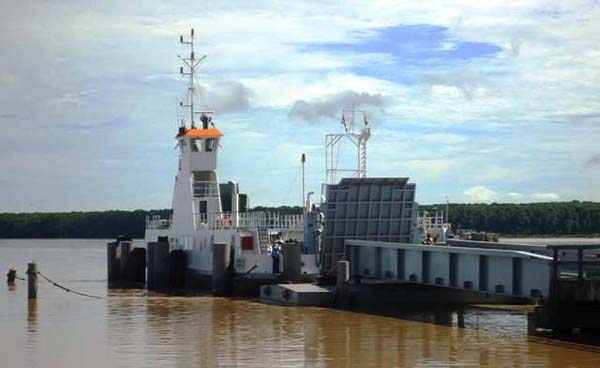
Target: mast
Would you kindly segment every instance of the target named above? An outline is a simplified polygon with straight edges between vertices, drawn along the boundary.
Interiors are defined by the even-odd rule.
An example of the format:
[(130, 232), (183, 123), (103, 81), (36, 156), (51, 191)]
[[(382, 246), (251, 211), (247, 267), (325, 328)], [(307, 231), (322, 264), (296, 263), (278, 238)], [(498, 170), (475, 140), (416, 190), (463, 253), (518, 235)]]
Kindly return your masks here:
[(302, 201), (303, 213), (306, 212), (307, 208), (306, 210), (307, 204), (306, 206), (305, 189), (305, 163), (306, 159), (305, 157), (305, 153), (302, 153), (301, 159), (302, 169)]
[[(186, 45), (190, 45), (190, 52), (189, 57), (184, 57), (177, 55), (186, 67), (186, 71), (184, 71), (184, 66), (180, 66), (180, 74), (184, 76), (189, 76), (189, 84), (187, 94), (187, 100), (185, 105), (182, 100), (179, 105), (185, 108), (189, 108), (190, 124), (192, 129), (195, 128), (194, 113), (195, 115), (194, 106), (195, 80), (196, 68), (206, 57), (205, 55), (198, 59), (195, 58), (194, 45), (194, 29), (192, 28), (188, 39), (186, 40), (182, 34), (180, 37), (180, 43)], [(182, 119), (181, 126), (185, 127), (185, 123)]]

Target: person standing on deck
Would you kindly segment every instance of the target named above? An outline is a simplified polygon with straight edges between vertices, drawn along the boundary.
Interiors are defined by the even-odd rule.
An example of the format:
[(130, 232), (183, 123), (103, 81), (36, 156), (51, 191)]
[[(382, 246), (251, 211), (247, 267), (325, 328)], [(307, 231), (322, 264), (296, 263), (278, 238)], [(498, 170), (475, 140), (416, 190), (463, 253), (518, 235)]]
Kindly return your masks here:
[(273, 264), (273, 273), (276, 274), (280, 272), (280, 264), (281, 252), (282, 248), (281, 245), (281, 241), (277, 240), (279, 241), (276, 241), (273, 247), (271, 255), (272, 256)]

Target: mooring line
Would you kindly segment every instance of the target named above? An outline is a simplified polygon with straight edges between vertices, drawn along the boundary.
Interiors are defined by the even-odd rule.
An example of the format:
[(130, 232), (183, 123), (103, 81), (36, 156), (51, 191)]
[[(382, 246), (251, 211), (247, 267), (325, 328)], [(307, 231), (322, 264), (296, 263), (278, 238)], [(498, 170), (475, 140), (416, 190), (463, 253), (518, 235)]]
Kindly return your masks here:
[(57, 283), (46, 276), (39, 271), (36, 272), (41, 276), (47, 281), (57, 287), (64, 290), (65, 291), (80, 295), (86, 297), (94, 298), (99, 299), (103, 299), (103, 297), (84, 293), (73, 290), (63, 286)]

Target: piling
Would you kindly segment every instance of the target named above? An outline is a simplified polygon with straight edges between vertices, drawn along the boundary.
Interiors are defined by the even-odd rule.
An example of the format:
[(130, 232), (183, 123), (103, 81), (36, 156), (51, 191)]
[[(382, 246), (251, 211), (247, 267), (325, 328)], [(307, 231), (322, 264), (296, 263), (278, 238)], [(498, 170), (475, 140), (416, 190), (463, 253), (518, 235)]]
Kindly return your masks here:
[(349, 289), (350, 269), (350, 265), (348, 261), (338, 261), (337, 266), (337, 271), (336, 294), (336, 304), (339, 306), (347, 306), (349, 303)]
[(33, 263), (28, 263), (27, 269), (28, 281), (28, 299), (36, 299), (37, 297), (38, 282), (37, 275), (37, 268), (36, 263), (31, 262)]
[(283, 243), (283, 275), (284, 279), (293, 282), (297, 282), (301, 275), (301, 244), (296, 242)]
[(154, 262), (154, 255), (155, 249), (158, 243), (154, 242), (148, 242), (147, 245), (146, 259), (147, 269), (147, 281), (146, 286), (148, 290), (154, 290), (155, 286), (154, 283), (154, 273), (155, 269)]
[(168, 241), (162, 240), (161, 241), (148, 243), (147, 259), (148, 273), (148, 277), (147, 284), (148, 290), (167, 290), (169, 286), (169, 245)]
[(186, 286), (187, 258), (187, 254), (183, 250), (177, 249), (179, 250), (174, 250), (169, 253), (168, 268), (169, 266), (169, 286), (171, 289), (178, 290), (184, 289)]
[(7, 283), (10, 284), (14, 284), (16, 279), (16, 271), (14, 268), (10, 268), (7, 274)]
[(117, 257), (117, 248), (119, 244), (118, 242), (108, 242), (107, 245), (107, 274), (108, 284), (109, 288), (115, 285), (119, 282), (120, 276), (120, 263)]
[(225, 243), (213, 243), (212, 268), (212, 275), (211, 282), (213, 295), (218, 296), (227, 296), (231, 295), (233, 287), (233, 274), (231, 265), (230, 248), (229, 244)]
[(127, 241), (119, 241), (120, 253), (120, 268), (119, 266), (121, 280), (119, 281), (127, 281), (123, 279), (126, 274), (126, 270), (130, 254), (131, 248), (131, 242)]

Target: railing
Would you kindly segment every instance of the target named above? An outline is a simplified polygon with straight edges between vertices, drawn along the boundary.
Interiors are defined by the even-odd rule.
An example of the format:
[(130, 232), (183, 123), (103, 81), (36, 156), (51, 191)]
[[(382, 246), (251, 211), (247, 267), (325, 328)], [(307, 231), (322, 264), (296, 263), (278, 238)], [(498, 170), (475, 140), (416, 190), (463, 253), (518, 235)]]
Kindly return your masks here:
[(168, 219), (164, 219), (157, 215), (152, 215), (154, 216), (146, 216), (146, 229), (169, 229), (171, 225), (172, 219), (169, 217)]
[(193, 197), (217, 197), (219, 194), (219, 190), (217, 182), (211, 181), (193, 181), (192, 184)]
[(302, 230), (304, 226), (304, 219), (303, 215), (281, 215), (277, 213), (257, 212), (220, 212), (222, 213), (201, 214), (199, 213), (195, 215), (197, 227), (205, 227), (209, 229), (227, 229), (236, 228), (252, 230), (263, 228), (285, 230)]

